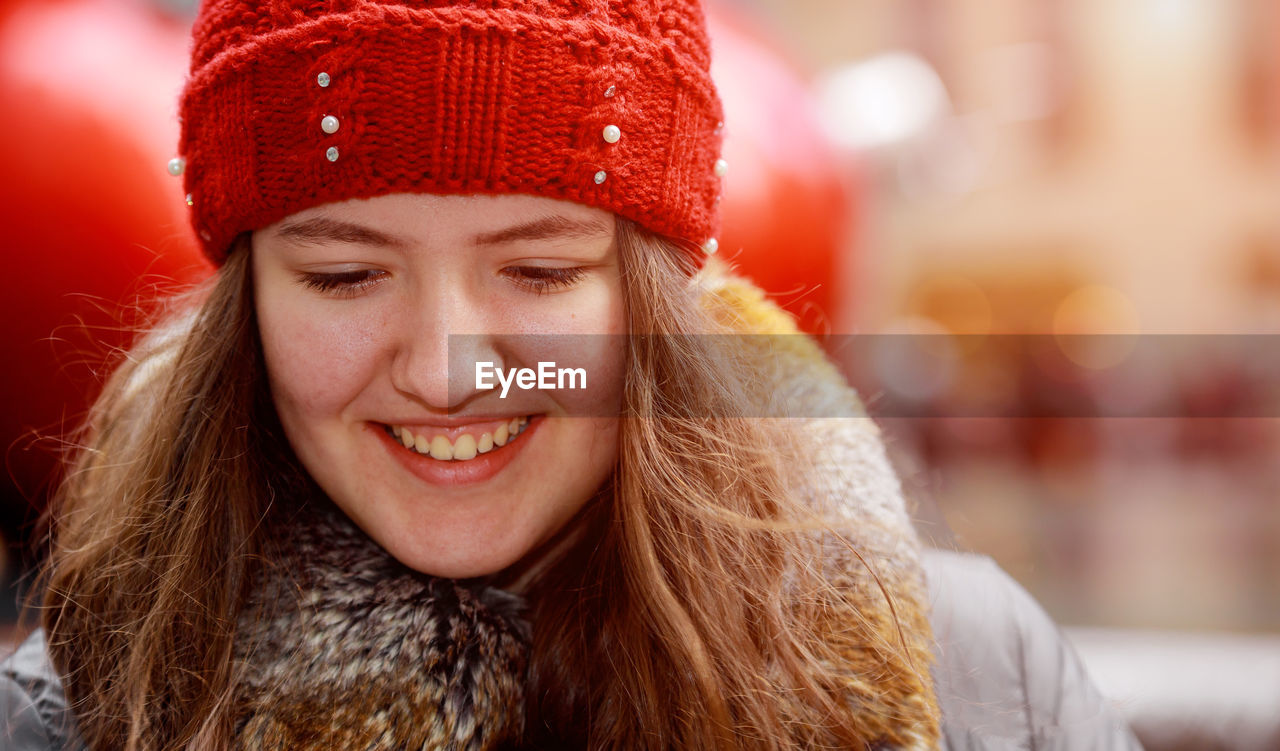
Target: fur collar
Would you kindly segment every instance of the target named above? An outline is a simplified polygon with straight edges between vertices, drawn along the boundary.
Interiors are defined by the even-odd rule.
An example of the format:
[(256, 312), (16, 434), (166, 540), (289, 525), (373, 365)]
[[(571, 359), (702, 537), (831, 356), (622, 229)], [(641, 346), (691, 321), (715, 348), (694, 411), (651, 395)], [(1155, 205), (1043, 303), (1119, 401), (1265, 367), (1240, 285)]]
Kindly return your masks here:
[[(477, 581), (443, 580), (414, 573), (392, 559), (329, 503), (292, 519), (277, 558), (268, 564), (239, 625), (237, 662), (243, 672), (237, 693), (238, 749), (486, 749), (498, 747), (520, 724), (530, 625), (522, 618), (523, 600)], [(838, 614), (850, 701), (858, 707), (869, 749), (936, 749), (939, 711), (929, 676), (931, 633), (917, 541), (876, 426), (865, 418), (809, 419), (806, 425), (819, 451), (801, 489), (813, 503), (847, 521), (846, 533), (856, 551), (833, 545), (828, 560), (839, 584), (850, 589), (858, 608)], [(773, 395), (807, 406), (807, 415), (859, 413), (859, 401), (811, 339), (796, 335), (795, 325), (754, 286), (711, 265), (705, 302), (738, 332), (759, 336), (764, 387)]]
[(237, 661), (243, 673), (238, 692), (237, 748), (299, 751), (303, 749), (488, 749), (518, 727), (529, 626), (521, 617), (522, 599), (480, 583), (421, 576), (394, 560), (330, 502), (302, 507), (291, 522), (277, 528), (288, 537), (271, 563), (240, 624)]

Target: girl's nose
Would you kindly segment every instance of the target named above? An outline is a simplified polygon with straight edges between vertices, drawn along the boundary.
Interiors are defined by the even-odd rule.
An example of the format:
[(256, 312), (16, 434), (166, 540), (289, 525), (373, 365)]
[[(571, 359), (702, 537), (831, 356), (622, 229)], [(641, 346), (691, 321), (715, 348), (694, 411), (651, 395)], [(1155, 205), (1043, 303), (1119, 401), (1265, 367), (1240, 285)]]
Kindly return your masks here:
[(394, 322), (396, 351), (391, 374), (393, 384), (398, 391), (434, 410), (449, 411), (459, 409), (477, 394), (475, 375), (476, 361), (500, 362), (490, 334), (480, 333), (489, 330), (482, 306), (472, 304), (463, 292), (436, 287), (432, 293), (421, 295), (414, 305)]

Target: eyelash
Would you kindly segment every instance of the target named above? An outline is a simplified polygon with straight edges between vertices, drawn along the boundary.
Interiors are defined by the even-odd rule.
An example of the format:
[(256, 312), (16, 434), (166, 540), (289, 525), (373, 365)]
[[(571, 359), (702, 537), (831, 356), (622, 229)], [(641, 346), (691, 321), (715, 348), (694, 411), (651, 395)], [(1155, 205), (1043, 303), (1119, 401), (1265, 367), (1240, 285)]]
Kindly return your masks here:
[(509, 267), (503, 272), (521, 272), (508, 274), (517, 284), (539, 295), (545, 294), (559, 288), (569, 287), (579, 281), (585, 274), (586, 270), (580, 267), (561, 268), (551, 267)]
[(336, 273), (305, 273), (300, 276), (303, 284), (324, 293), (345, 297), (353, 296), (361, 291), (378, 283), (385, 272), (370, 269)]
[[(521, 267), (504, 268), (504, 273), (520, 286), (540, 295), (575, 284), (585, 275), (586, 269), (579, 267), (562, 268), (548, 267)], [(370, 269), (337, 273), (301, 273), (301, 280), (304, 285), (324, 293), (342, 297), (350, 297), (378, 283), (386, 272)]]

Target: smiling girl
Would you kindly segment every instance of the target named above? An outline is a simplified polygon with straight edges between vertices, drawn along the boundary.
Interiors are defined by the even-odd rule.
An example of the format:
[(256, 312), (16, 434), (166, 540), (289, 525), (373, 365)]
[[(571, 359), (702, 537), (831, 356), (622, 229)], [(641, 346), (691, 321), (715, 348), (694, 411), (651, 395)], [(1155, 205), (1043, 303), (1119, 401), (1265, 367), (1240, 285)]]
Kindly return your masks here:
[[(857, 415), (860, 403), (816, 347), (760, 291), (715, 261), (722, 111), (712, 83), (702, 11), (696, 0), (431, 0), (207, 0), (196, 24), (179, 157), (195, 229), (218, 275), (181, 300), (120, 364), (91, 415), (56, 509), (41, 627), (0, 671), (6, 749), (335, 749), (644, 748), (648, 749), (985, 748), (987, 737), (1020, 747), (1045, 738), (1083, 748), (1126, 747), (1131, 741), (1041, 610), (983, 559), (921, 552), (874, 424)], [(477, 362), (508, 372), (552, 362), (582, 370), (583, 388), (494, 390), (475, 383)]]
[[(504, 569), (557, 532), (609, 475), (616, 460), (626, 324), (614, 215), (600, 209), (528, 195), (454, 196), (395, 194), (310, 208), (253, 234), (251, 268), (256, 314), (273, 402), (291, 448), (313, 479), (342, 510), (389, 553), (413, 569), (447, 577), (477, 577)], [(475, 388), (473, 362), (537, 363), (542, 332), (554, 332), (573, 344), (573, 360), (601, 387), (580, 392), (536, 389), (490, 392)]]

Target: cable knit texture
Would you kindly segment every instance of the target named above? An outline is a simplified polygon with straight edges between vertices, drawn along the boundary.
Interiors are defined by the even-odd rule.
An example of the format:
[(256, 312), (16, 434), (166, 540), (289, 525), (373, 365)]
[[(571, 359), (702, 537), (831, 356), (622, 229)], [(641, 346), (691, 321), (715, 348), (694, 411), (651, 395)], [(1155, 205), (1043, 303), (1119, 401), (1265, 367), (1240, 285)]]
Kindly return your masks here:
[[(181, 143), (193, 223), (209, 258), (220, 264), (232, 239), (314, 205), (397, 192), (456, 194), (524, 193), (564, 199), (609, 210), (680, 242), (700, 264), (702, 243), (716, 233), (720, 179), (714, 172), (721, 145), (722, 108), (709, 74), (710, 48), (699, 0), (480, 0), (471, 3), (434, 0), (206, 0), (194, 27), (192, 66), (181, 104)], [(621, 136), (612, 144), (603, 135), (612, 124)], [(329, 134), (321, 125), (331, 115), (338, 128)]]
[[(279, 555), (267, 568), (240, 623), (239, 658), (246, 674), (239, 687), (239, 749), (486, 749), (503, 747), (504, 739), (519, 731), (530, 625), (522, 620), (523, 602), (511, 594), (476, 583), (437, 579), (417, 574), (397, 563), (327, 502), (287, 521), (269, 536), (282, 542)], [(830, 633), (844, 660), (835, 667), (868, 747), (884, 751), (937, 749), (940, 722), (929, 669), (932, 639), (918, 544), (876, 426), (866, 417), (806, 420), (815, 452), (814, 469), (798, 489), (816, 507), (833, 513), (856, 553), (842, 544), (831, 544), (824, 564), (832, 581), (850, 593), (852, 602), (831, 613)], [(746, 281), (724, 276), (713, 281), (708, 294), (727, 302), (744, 341), (786, 341), (761, 359), (764, 387), (818, 408), (841, 406), (845, 415), (858, 400), (811, 339), (797, 334), (792, 320)]]

